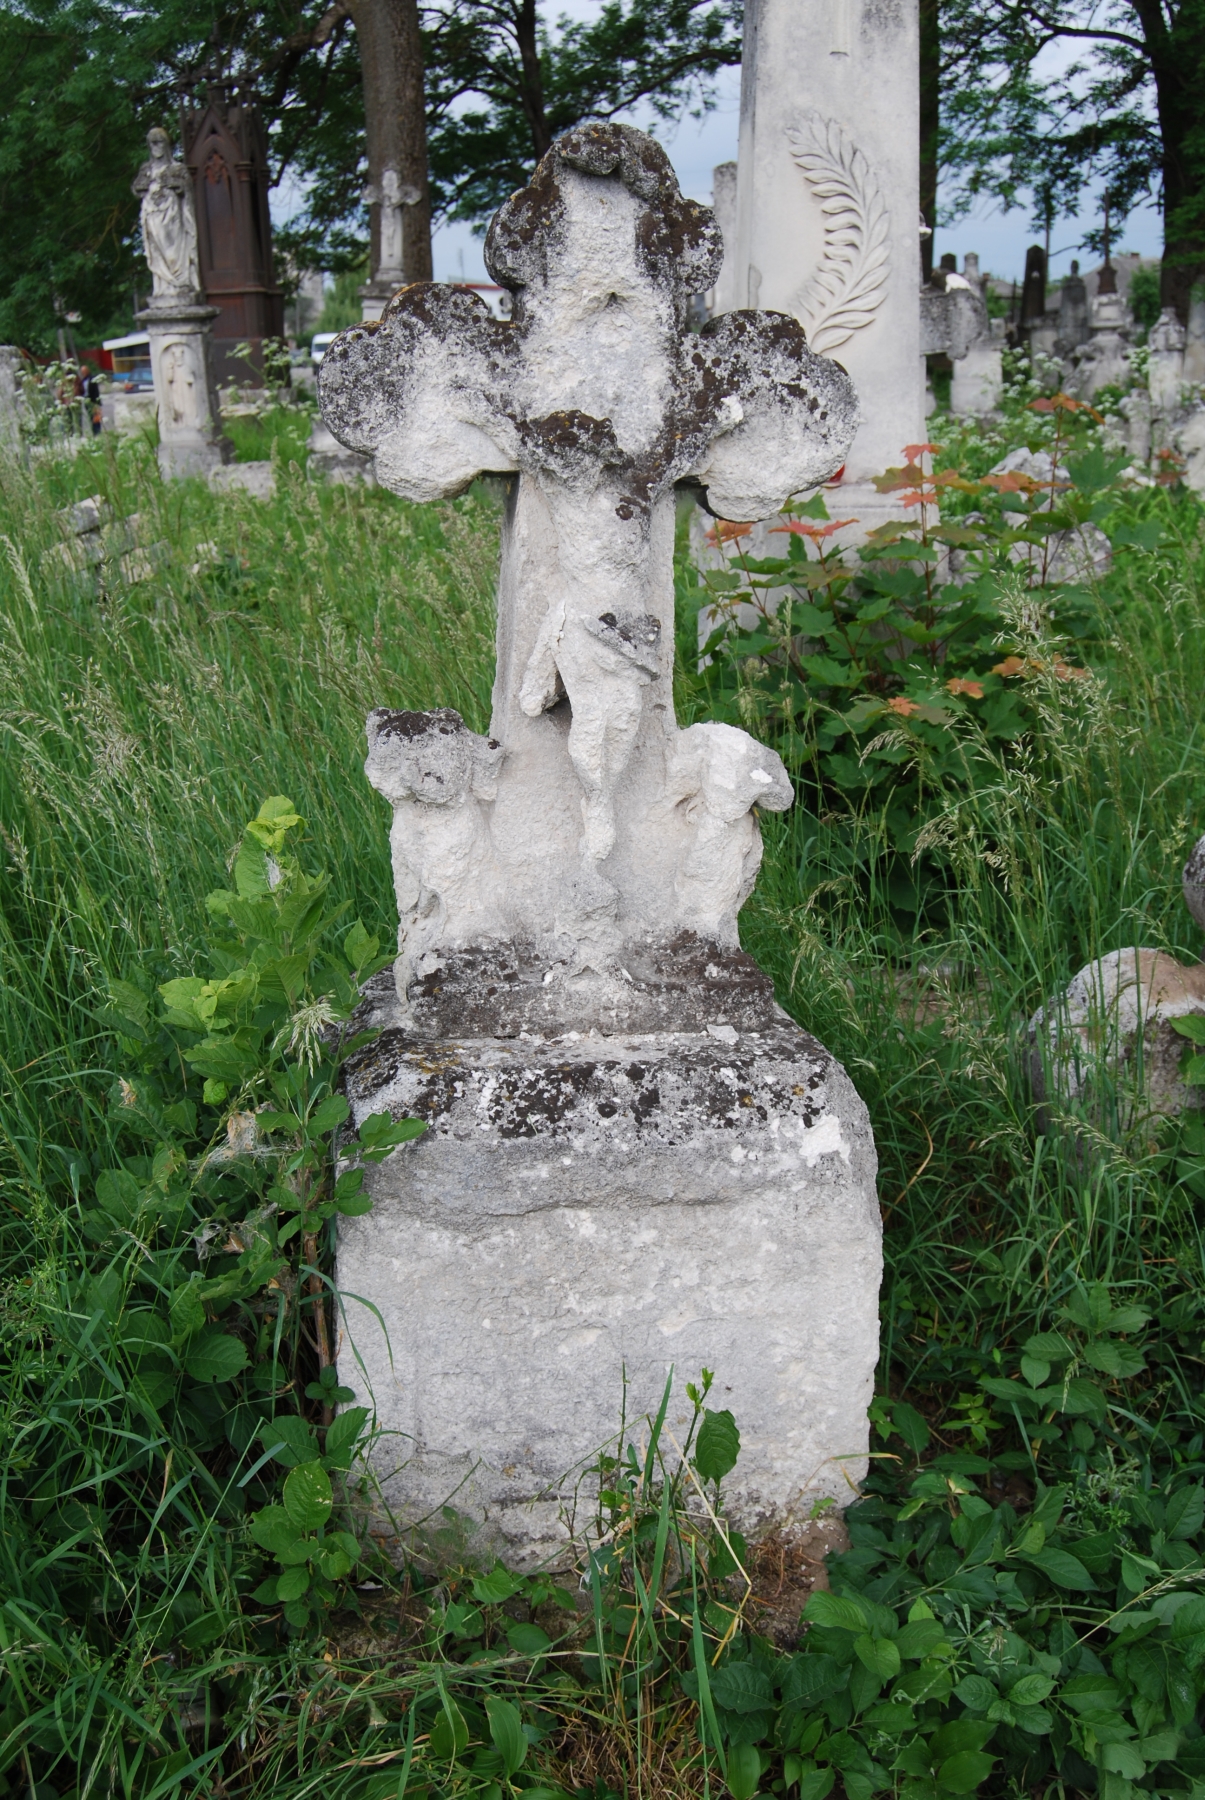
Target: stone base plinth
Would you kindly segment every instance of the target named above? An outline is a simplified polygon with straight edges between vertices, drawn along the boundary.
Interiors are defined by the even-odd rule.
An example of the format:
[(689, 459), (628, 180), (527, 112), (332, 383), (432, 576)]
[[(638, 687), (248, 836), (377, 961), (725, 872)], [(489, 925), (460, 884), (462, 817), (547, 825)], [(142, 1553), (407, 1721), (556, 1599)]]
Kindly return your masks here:
[[(422, 1535), (442, 1527), (445, 1503), (473, 1523), (473, 1552), (526, 1567), (564, 1555), (575, 1487), (597, 1450), (614, 1444), (625, 1395), (628, 1423), (657, 1408), (671, 1364), (676, 1385), (666, 1424), (680, 1443), (690, 1421), (684, 1383), (714, 1369), (713, 1409), (731, 1408), (742, 1434), (741, 1459), (726, 1485), (731, 1515), (747, 1531), (805, 1521), (822, 1496), (845, 1501), (867, 1466), (867, 1413), (877, 1358), (881, 1233), (874, 1147), (866, 1110), (841, 1066), (781, 1013), (758, 1029), (700, 1025), (692, 1031), (422, 1041), (391, 1026), (378, 1005), (382, 1035), (349, 1069), (348, 1092), (356, 1121), (382, 1111), (425, 1118), (429, 1130), (368, 1174), (373, 1212), (341, 1224), (337, 1276), (343, 1306), (339, 1380), (373, 1402), (388, 1433), (374, 1453), (374, 1468), (393, 1516)], [(577, 1517), (590, 1516), (587, 1480)]]
[(158, 302), (135, 316), (148, 333), (160, 439), (157, 454), (160, 471), (165, 480), (205, 476), (233, 460), (234, 446), (222, 433), (220, 412), (212, 366), (211, 325), (219, 310), (184, 299), (178, 302)]

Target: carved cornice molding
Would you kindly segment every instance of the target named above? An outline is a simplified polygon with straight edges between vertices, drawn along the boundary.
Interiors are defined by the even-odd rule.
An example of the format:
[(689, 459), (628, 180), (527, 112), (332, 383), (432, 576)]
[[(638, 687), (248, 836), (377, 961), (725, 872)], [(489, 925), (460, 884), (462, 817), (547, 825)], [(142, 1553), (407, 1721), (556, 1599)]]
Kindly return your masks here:
[(805, 329), (811, 349), (828, 355), (871, 322), (883, 299), (889, 264), (890, 215), (867, 158), (839, 123), (810, 111), (800, 124), (786, 128), (792, 156), (819, 203), (824, 217), (824, 250), (820, 265), (799, 296), (795, 309)]

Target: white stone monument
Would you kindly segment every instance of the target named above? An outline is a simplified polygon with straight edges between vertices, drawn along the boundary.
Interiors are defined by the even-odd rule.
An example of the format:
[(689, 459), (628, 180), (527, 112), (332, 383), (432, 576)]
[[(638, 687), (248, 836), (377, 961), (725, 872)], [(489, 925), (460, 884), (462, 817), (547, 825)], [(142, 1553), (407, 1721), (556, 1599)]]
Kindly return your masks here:
[(191, 177), (184, 165), (173, 160), (169, 137), (156, 127), (146, 137), (150, 154), (132, 183), (140, 198), (143, 244), (154, 287), (148, 308), (135, 316), (148, 335), (159, 429), (158, 461), (163, 476), (170, 478), (205, 475), (231, 460), (234, 448), (222, 434), (210, 349), (211, 328), (219, 310), (206, 305), (200, 289), (196, 226)]
[(919, 44), (915, 4), (882, 5), (876, 0), (748, 0), (745, 13), (735, 237), (719, 285), (726, 307), (771, 307), (799, 318), (812, 350), (838, 358), (865, 397), (862, 417), (835, 503), (843, 515), (856, 514), (866, 527), (896, 513), (891, 501), (869, 485), (873, 476), (902, 463), (904, 447), (924, 440), (925, 388), (920, 301), (919, 134)]
[(726, 517), (764, 518), (842, 465), (856, 424), (856, 395), (842, 370), (810, 351), (792, 317), (748, 310), (689, 333), (687, 301), (713, 284), (722, 248), (710, 212), (682, 198), (663, 150), (630, 127), (589, 124), (561, 138), (489, 228), (486, 263), (515, 299), (507, 322), (467, 290), (417, 283), (396, 294), (377, 325), (351, 327), (329, 349), (318, 376), (323, 414), (338, 439), (373, 460), (377, 480), (414, 501), (458, 494), (482, 472), (512, 477), (500, 572), (497, 668), (490, 736), (477, 736), (452, 712), (372, 714), (367, 775), (393, 807), (392, 851), (400, 919), (395, 985), (379, 997), (380, 1038), (349, 1071), (355, 1119), (383, 1110), (425, 1117), (428, 1133), (368, 1175), (375, 1210), (341, 1227), (337, 1282), (344, 1295), (343, 1377), (362, 1391), (361, 1357), (387, 1437), (376, 1463), (397, 1516), (419, 1520), (451, 1495), (492, 1546), (519, 1563), (556, 1552), (559, 1508), (577, 1467), (615, 1433), (625, 1370), (629, 1418), (657, 1405), (670, 1363), (683, 1381), (710, 1366), (745, 1435), (733, 1491), (734, 1515), (749, 1525), (806, 1518), (818, 1496), (845, 1497), (864, 1467), (877, 1335), (880, 1228), (868, 1115), (841, 1067), (776, 1006), (770, 984), (739, 946), (736, 917), (761, 860), (757, 811), (789, 806), (792, 787), (776, 754), (729, 725), (676, 726), (672, 704), (674, 485), (692, 484)]
[(22, 354), (18, 346), (0, 345), (0, 451), (14, 453), (20, 449), (20, 423), (23, 406), (23, 395), (21, 378)]

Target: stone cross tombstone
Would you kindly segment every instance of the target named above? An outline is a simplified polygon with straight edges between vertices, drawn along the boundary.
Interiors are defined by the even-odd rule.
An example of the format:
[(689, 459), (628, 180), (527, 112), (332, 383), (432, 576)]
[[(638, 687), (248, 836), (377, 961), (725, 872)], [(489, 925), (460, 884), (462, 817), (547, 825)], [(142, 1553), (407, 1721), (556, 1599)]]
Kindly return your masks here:
[(153, 281), (149, 306), (135, 318), (147, 330), (159, 426), (158, 462), (163, 476), (170, 478), (204, 475), (232, 459), (233, 447), (222, 434), (211, 356), (211, 328), (219, 310), (206, 305), (200, 289), (197, 228), (191, 175), (184, 165), (174, 160), (167, 132), (155, 127), (147, 135), (149, 154), (131, 185), (139, 198), (144, 251)]
[(864, 1463), (877, 1334), (880, 1231), (866, 1112), (841, 1068), (777, 1008), (769, 982), (739, 947), (737, 915), (761, 860), (758, 812), (789, 807), (792, 787), (778, 756), (730, 725), (677, 726), (672, 703), (675, 486), (692, 486), (721, 517), (764, 518), (841, 466), (856, 423), (856, 396), (843, 370), (809, 350), (797, 322), (779, 313), (737, 311), (696, 336), (685, 327), (687, 300), (712, 285), (723, 247), (710, 212), (683, 197), (656, 142), (623, 125), (587, 125), (561, 138), (489, 228), (486, 263), (515, 300), (503, 323), (471, 292), (422, 282), (401, 290), (376, 324), (351, 327), (328, 350), (318, 378), (325, 422), (393, 491), (422, 502), (460, 493), (482, 472), (511, 476), (499, 583), (497, 668), (490, 735), (472, 733), (455, 712), (376, 711), (368, 720), (368, 777), (393, 806), (392, 853), (401, 927), (394, 983), (373, 1002), (382, 1037), (352, 1065), (348, 1092), (357, 1119), (382, 1110), (424, 1117), (429, 1131), (369, 1176), (375, 1210), (343, 1225), (337, 1277), (346, 1302), (347, 1370), (361, 1358), (381, 1420), (401, 1435), (378, 1470), (396, 1515), (415, 1521), (452, 1495), (493, 1549), (520, 1563), (556, 1553), (575, 1470), (615, 1432), (625, 1370), (629, 1413), (656, 1407), (671, 1363), (683, 1381), (713, 1367), (747, 1436), (733, 1496), (747, 1523), (805, 1519), (818, 1495), (845, 1495)]

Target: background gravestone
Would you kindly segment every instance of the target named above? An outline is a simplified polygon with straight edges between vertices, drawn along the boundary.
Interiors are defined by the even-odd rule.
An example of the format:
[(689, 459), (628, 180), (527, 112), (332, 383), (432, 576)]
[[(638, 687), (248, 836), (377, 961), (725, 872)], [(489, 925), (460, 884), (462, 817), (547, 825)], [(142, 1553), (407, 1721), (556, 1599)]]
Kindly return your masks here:
[(183, 158), (191, 174), (198, 231), (200, 284), (207, 304), (218, 309), (213, 328), (212, 350), (216, 382), (243, 385), (254, 379), (251, 369), (233, 354), (242, 341), (250, 344), (253, 367), (261, 373), (263, 339), (282, 337), (284, 326), (283, 296), (275, 278), (268, 194), (270, 175), (264, 132), (256, 107), (228, 82), (207, 83), (203, 99), (182, 110)]
[(845, 1495), (864, 1466), (877, 1334), (880, 1229), (868, 1115), (841, 1068), (776, 1006), (770, 984), (739, 947), (736, 919), (761, 857), (757, 812), (788, 807), (792, 788), (777, 755), (728, 725), (677, 726), (672, 708), (674, 487), (689, 483), (724, 517), (763, 518), (840, 466), (856, 424), (856, 396), (842, 369), (809, 351), (796, 321), (772, 312), (735, 312), (696, 336), (685, 327), (689, 299), (712, 285), (723, 247), (710, 213), (682, 197), (661, 148), (626, 126), (588, 126), (562, 137), (490, 226), (486, 261), (515, 297), (511, 321), (497, 322), (474, 294), (426, 283), (405, 287), (375, 325), (353, 327), (333, 344), (319, 371), (323, 415), (339, 441), (372, 459), (377, 480), (416, 501), (459, 493), (482, 471), (514, 476), (504, 528), (491, 736), (473, 734), (452, 710), (372, 714), (367, 775), (393, 807), (392, 858), (401, 920), (394, 986), (376, 997), (380, 1039), (351, 1065), (348, 1091), (357, 1120), (382, 1110), (425, 1117), (428, 1133), (368, 1177), (375, 1210), (342, 1226), (337, 1270), (347, 1321), (342, 1377), (355, 1388), (361, 1358), (383, 1423), (398, 1433), (377, 1455), (388, 1501), (405, 1520), (426, 1517), (450, 1495), (514, 1561), (552, 1552), (573, 1470), (615, 1432), (626, 1370), (629, 1415), (657, 1405), (670, 1363), (686, 1378), (710, 1366), (745, 1433), (733, 1504), (747, 1525), (805, 1518), (819, 1495)]
[(838, 357), (864, 395), (863, 416), (833, 509), (860, 521), (863, 533), (899, 511), (870, 485), (874, 476), (903, 463), (902, 448), (925, 440), (925, 373), (921, 309), (918, 13), (915, 5), (879, 5), (876, 0), (756, 0), (745, 9), (735, 235), (716, 293), (721, 309), (765, 305), (798, 317), (814, 350)]

